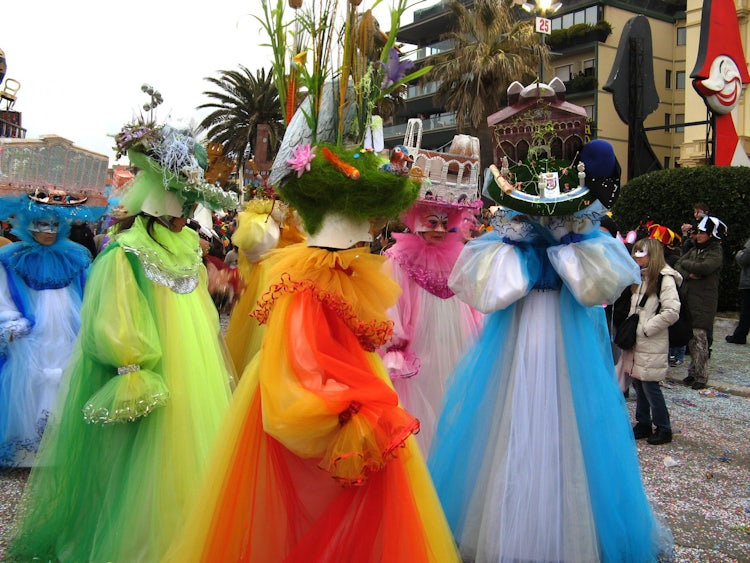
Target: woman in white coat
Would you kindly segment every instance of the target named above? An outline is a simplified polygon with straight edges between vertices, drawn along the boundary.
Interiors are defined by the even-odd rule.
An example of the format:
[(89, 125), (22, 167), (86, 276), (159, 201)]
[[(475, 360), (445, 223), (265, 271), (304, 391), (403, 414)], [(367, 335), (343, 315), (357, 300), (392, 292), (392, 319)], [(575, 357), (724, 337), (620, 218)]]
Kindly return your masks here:
[(669, 328), (678, 318), (681, 305), (677, 288), (682, 283), (682, 277), (678, 272), (666, 264), (662, 244), (656, 239), (637, 240), (632, 249), (632, 256), (641, 269), (641, 284), (632, 286), (629, 314), (639, 313), (635, 345), (632, 349), (623, 351), (617, 373), (625, 373), (631, 377), (636, 394), (635, 424), (633, 430), (636, 439), (647, 439), (648, 444), (657, 445), (671, 442), (672, 436), (669, 413), (659, 383), (666, 377), (668, 369)]

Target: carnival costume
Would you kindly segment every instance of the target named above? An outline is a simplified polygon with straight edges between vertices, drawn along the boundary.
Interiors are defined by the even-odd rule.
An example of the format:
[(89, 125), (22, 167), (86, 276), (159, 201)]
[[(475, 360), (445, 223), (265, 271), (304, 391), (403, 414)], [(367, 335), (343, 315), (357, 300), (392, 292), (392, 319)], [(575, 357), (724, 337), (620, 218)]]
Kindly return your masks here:
[[(131, 160), (142, 166), (123, 202), (133, 216), (132, 225), (114, 231), (113, 239), (93, 265), (83, 302), (81, 329), (48, 430), (40, 447), (38, 465), (31, 474), (20, 514), (21, 520), (9, 550), (10, 557), (18, 560), (144, 562), (159, 561), (176, 533), (182, 529), (184, 508), (204, 477), (208, 453), (230, 401), (231, 370), (226, 364), (218, 316), (207, 290), (197, 232), (168, 226), (200, 200), (215, 208), (232, 202), (214, 190), (204, 191), (199, 181), (187, 187), (184, 166), (191, 168), (195, 140), (186, 132), (162, 128), (152, 132), (157, 141), (147, 154), (142, 146), (129, 145)], [(177, 144), (187, 149), (180, 167), (168, 166), (158, 150)], [(200, 177), (200, 171), (194, 170), (192, 178)]]
[[(463, 204), (451, 199), (424, 196), (405, 213), (402, 220), (410, 232), (392, 234), (396, 241), (385, 253), (392, 266), (395, 279), (403, 290), (396, 306), (388, 311), (394, 322), (393, 338), (380, 351), (404, 408), (420, 420), (420, 432), (416, 437), (424, 454), (428, 454), (448, 376), (480, 333), (483, 315), (457, 297), (448, 286), (448, 278), (463, 247), (468, 229), (474, 220), (473, 215), (479, 203), (476, 193)], [(427, 240), (424, 233), (439, 233), (440, 239)]]
[(269, 198), (256, 198), (249, 200), (244, 210), (237, 215), (237, 228), (232, 236), (232, 243), (238, 247), (238, 269), (245, 288), (233, 309), (225, 335), (227, 346), (237, 374), (241, 375), (249, 362), (260, 348), (265, 332), (265, 325), (261, 325), (250, 314), (267, 288), (267, 273), (269, 262), (264, 259), (266, 253), (275, 248), (281, 248), (304, 241), (304, 235), (297, 227), (293, 215), (293, 211), (280, 201)]
[[(609, 176), (620, 177), (597, 151), (583, 151), (589, 195), (581, 199), (578, 211), (555, 216), (556, 203), (541, 197), (525, 198), (536, 206), (523, 214), (507, 208), (498, 209), (493, 219), (494, 230), (466, 244), (448, 283), (461, 298), (488, 315), (481, 337), (452, 374), (428, 464), (463, 558), (478, 562), (532, 561), (585, 562), (610, 561), (655, 561), (662, 551), (669, 551), (671, 535), (656, 520), (643, 489), (633, 434), (615, 377), (603, 304), (616, 298), (625, 286), (639, 281), (639, 270), (621, 242), (599, 231), (599, 220), (607, 210), (594, 196), (611, 206), (617, 187)], [(511, 183), (501, 176), (487, 175), (484, 192), (503, 205), (514, 205)]]
[[(281, 196), (299, 211), (309, 234), (307, 242), (271, 251), (267, 257), (269, 286), (253, 315), (267, 326), (263, 343), (239, 382), (211, 471), (211, 476), (180, 544), (168, 559), (176, 561), (457, 561), (457, 555), (429, 475), (412, 434), (418, 430), (420, 422), (401, 408), (376, 349), (389, 338), (392, 327), (385, 310), (397, 300), (399, 286), (383, 274), (384, 258), (352, 245), (369, 237), (367, 215), (391, 215), (410, 204), (417, 189), (406, 177), (389, 176), (377, 169), (378, 157), (370, 152), (346, 151), (325, 146), (339, 161), (360, 171), (360, 179), (346, 179), (318, 151), (309, 171), (280, 187)], [(309, 210), (303, 200), (314, 197), (316, 210)], [(333, 209), (322, 217), (320, 209)], [(349, 235), (356, 226), (361, 234)]]
[[(38, 190), (34, 193), (0, 198), (0, 215), (5, 218), (13, 217), (14, 232), (21, 240), (0, 249), (0, 376), (0, 466), (32, 466), (65, 366), (68, 361), (80, 324), (80, 309), (87, 271), (92, 259), (87, 249), (67, 238), (72, 220), (93, 221), (104, 213), (105, 207), (84, 206), (87, 198), (69, 195), (57, 190), (50, 196), (49, 192)], [(42, 244), (34, 237), (37, 232), (56, 233), (53, 244)]]

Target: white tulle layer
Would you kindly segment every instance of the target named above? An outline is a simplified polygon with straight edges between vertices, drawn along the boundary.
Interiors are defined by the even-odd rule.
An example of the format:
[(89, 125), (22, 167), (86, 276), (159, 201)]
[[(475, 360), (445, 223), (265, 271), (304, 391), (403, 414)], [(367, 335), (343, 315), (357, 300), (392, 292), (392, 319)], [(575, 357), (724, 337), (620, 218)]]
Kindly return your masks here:
[[(31, 466), (55, 397), (62, 374), (66, 365), (80, 325), (79, 313), (81, 301), (75, 290), (70, 287), (37, 291), (29, 290), (29, 310), (33, 312), (35, 323), (29, 334), (11, 341), (7, 350), (7, 357), (0, 376), (0, 409), (5, 410), (0, 436), (0, 444), (5, 464), (15, 466)], [(2, 311), (16, 310), (12, 301), (5, 295), (0, 301)], [(1, 281), (5, 281), (5, 272), (0, 268), (3, 277)]]
[(517, 334), (518, 342), (536, 341), (537, 346), (521, 346), (507, 370), (507, 385), (499, 386), (497, 403), (507, 408), (495, 411), (488, 434), (492, 436), (468, 511), (469, 515), (459, 543), (466, 558), (478, 561), (599, 561), (597, 541), (588, 490), (582, 477), (585, 473), (567, 372), (559, 360), (562, 343), (559, 335), (558, 292), (533, 291), (520, 303), (508, 332)]

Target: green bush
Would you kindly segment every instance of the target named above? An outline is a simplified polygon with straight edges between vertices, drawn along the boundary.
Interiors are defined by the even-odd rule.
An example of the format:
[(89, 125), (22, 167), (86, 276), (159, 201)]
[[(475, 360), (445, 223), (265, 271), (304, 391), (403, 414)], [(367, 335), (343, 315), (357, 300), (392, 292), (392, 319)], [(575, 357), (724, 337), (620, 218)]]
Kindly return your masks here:
[(570, 41), (574, 41), (573, 42), (581, 40), (585, 38), (588, 32), (592, 30), (592, 26), (589, 24), (583, 23), (571, 25), (567, 29), (567, 35)]
[(750, 207), (750, 167), (703, 166), (692, 168), (682, 168), (663, 170), (639, 176), (623, 186), (619, 199), (613, 209), (613, 217), (622, 233), (635, 229), (641, 224), (650, 220), (668, 227), (680, 235), (681, 224), (693, 222), (693, 203), (705, 202), (711, 211), (711, 215), (720, 218), (728, 227), (728, 235), (722, 243), (724, 251), (724, 265), (721, 275), (719, 293), (719, 311), (738, 310), (738, 285), (740, 269), (734, 259), (735, 252), (742, 247), (750, 235), (750, 221), (746, 212)]
[(612, 28), (608, 21), (601, 20), (594, 25), (585, 23), (575, 24), (565, 29), (557, 29), (552, 31), (546, 38), (546, 43), (553, 49), (563, 48), (584, 42), (593, 40), (604, 41), (612, 32)]
[(566, 87), (566, 93), (571, 94), (581, 92), (585, 92), (597, 89), (598, 82), (595, 76), (586, 76), (581, 73), (571, 80), (565, 83)]
[(594, 25), (594, 29), (603, 32), (608, 37), (612, 32), (612, 26), (608, 21), (604, 20), (600, 20)]

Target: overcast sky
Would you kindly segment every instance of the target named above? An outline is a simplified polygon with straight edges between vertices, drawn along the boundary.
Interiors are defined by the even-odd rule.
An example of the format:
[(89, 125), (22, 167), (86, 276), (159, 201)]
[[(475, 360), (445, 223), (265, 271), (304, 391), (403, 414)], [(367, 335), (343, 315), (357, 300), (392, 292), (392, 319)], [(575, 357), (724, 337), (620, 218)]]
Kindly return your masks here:
[[(198, 2), (194, 0), (132, 0), (122, 3), (102, 0), (2, 0), (0, 46), (5, 53), (7, 68), (6, 78), (13, 78), (22, 83), (14, 109), (21, 112), (28, 139), (53, 133), (73, 141), (76, 145), (108, 156), (113, 164), (114, 156), (112, 135), (138, 112), (147, 99), (140, 89), (142, 83), (151, 84), (163, 94), (164, 102), (157, 110), (158, 120), (200, 121), (207, 111), (198, 112), (195, 108), (209, 100), (201, 93), (215, 88), (203, 78), (217, 75), (218, 70), (235, 70), (241, 64), (253, 70), (271, 65), (271, 48), (258, 46), (268, 40), (252, 13), (259, 13), (259, 0), (216, 0)], [(383, 14), (378, 7), (377, 15), (385, 30), (389, 27), (387, 8), (391, 3), (385, 0)], [(366, 0), (360, 8), (373, 4)], [(401, 23), (411, 22), (408, 15)]]

